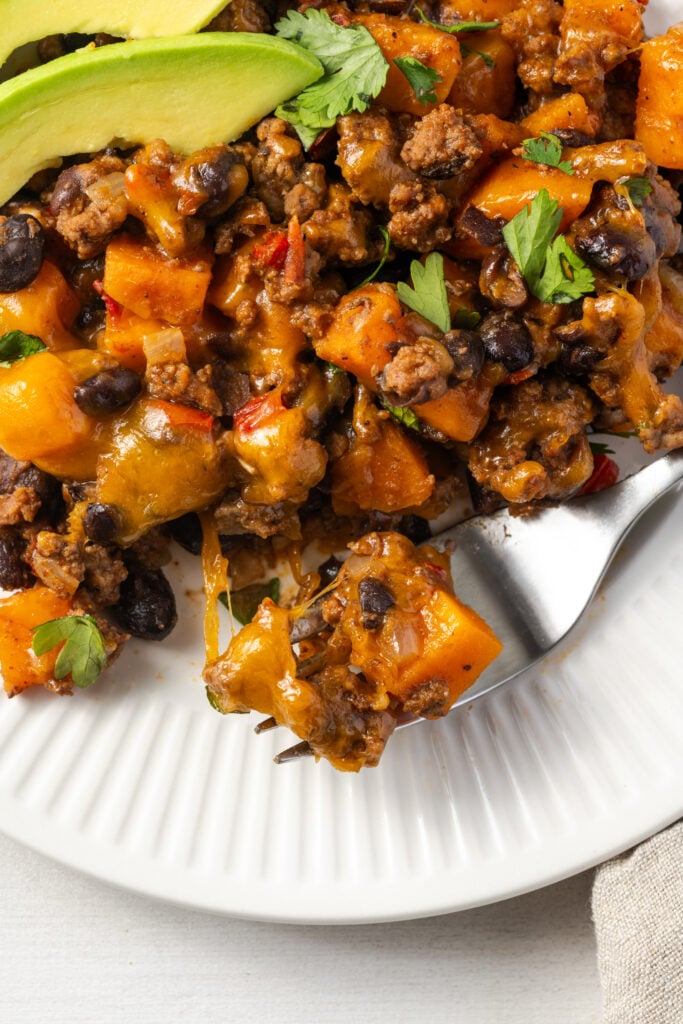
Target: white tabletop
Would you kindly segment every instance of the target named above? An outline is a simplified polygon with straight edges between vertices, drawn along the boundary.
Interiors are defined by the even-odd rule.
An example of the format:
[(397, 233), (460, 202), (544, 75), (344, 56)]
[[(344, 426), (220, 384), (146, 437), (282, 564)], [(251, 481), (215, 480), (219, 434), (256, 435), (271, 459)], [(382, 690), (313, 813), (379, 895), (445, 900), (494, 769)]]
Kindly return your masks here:
[(600, 1024), (600, 995), (589, 906), (592, 872), (504, 903), (439, 918), (373, 926), (319, 927), (262, 924), (213, 916), (155, 902), (110, 887), (66, 869), (0, 835), (0, 1019), (15, 1024), (267, 1024), (343, 1024), (354, 1021), (381, 1024)]

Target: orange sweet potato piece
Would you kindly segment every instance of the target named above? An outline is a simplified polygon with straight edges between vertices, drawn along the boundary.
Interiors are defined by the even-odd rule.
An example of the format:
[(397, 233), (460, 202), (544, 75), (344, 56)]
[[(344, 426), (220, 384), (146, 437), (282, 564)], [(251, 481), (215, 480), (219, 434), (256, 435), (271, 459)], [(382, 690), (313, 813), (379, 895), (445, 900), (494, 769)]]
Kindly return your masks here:
[(642, 13), (645, 5), (638, 0), (564, 0), (563, 7), (564, 11), (560, 27), (560, 42), (554, 76), (556, 82), (570, 86), (576, 91), (589, 95), (600, 92), (602, 77), (624, 60), (628, 53), (637, 49), (642, 40)]
[(29, 590), (21, 591), (0, 600), (0, 670), (5, 690), (10, 697), (33, 685), (47, 685), (53, 680), (55, 664), (60, 648), (52, 650), (41, 656), (34, 655), (32, 648), (32, 628), (52, 619), (61, 617), (69, 613), (71, 605), (69, 600), (59, 597), (45, 586), (40, 585)]
[(594, 179), (590, 177), (581, 177), (577, 174), (569, 175), (557, 168), (540, 165), (520, 157), (511, 157), (490, 170), (472, 190), (467, 198), (467, 205), (475, 206), (490, 218), (502, 217), (508, 222), (542, 190), (546, 189), (550, 196), (558, 201), (563, 213), (560, 230), (564, 231), (584, 210), (589, 203)]
[(49, 472), (59, 475), (59, 467), (63, 459), (75, 453), (88, 442), (92, 435), (94, 421), (81, 410), (74, 400), (73, 392), (76, 379), (71, 369), (57, 356), (48, 351), (42, 351), (0, 370), (0, 447), (15, 459), (30, 461)]
[(490, 402), (495, 385), (501, 382), (504, 372), (497, 366), (490, 366), (477, 377), (461, 383), (456, 387), (450, 389), (441, 397), (416, 406), (414, 410), (420, 420), (454, 441), (469, 442), (478, 435), (487, 422)]
[(676, 24), (664, 35), (646, 42), (640, 50), (640, 73), (636, 111), (635, 138), (641, 143), (650, 159), (655, 163), (670, 168), (683, 169), (683, 59), (683, 23)]
[(163, 320), (143, 318), (127, 309), (123, 309), (118, 313), (107, 312), (105, 328), (97, 337), (97, 347), (103, 352), (115, 358), (119, 364), (140, 373), (144, 372), (146, 365), (146, 359), (143, 348), (145, 337), (169, 328)]
[(498, 30), (467, 34), (467, 49), (461, 73), (457, 76), (448, 97), (448, 103), (468, 113), (494, 114), (502, 119), (508, 117), (512, 110), (515, 98), (515, 56), (511, 47)]
[(77, 343), (70, 329), (80, 309), (78, 298), (57, 267), (50, 260), (45, 260), (37, 277), (31, 284), (21, 290), (0, 295), (0, 335), (16, 330), (39, 337), (51, 349), (56, 350), (74, 347)]
[(412, 57), (436, 71), (441, 80), (434, 85), (433, 90), (439, 103), (446, 99), (461, 68), (462, 62), (459, 44), (455, 36), (425, 23), (418, 23), (379, 13), (352, 15), (352, 20), (365, 26), (372, 35), (390, 64), (385, 85), (375, 102), (379, 105), (393, 112), (423, 116), (434, 105), (420, 102), (409, 82), (394, 61), (398, 57)]
[[(426, 717), (441, 716), (500, 652), (502, 645), (490, 628), (475, 611), (465, 605), (454, 595), (447, 558), (430, 547), (415, 548), (406, 538), (390, 533), (368, 534), (350, 547), (354, 553), (345, 563), (337, 579), (336, 593), (344, 609), (336, 629), (351, 646), (350, 662), (379, 687), (375, 707), (387, 696)], [(359, 598), (359, 586), (363, 578), (377, 578), (388, 587), (395, 601), (377, 629), (365, 629)]]
[(395, 291), (389, 285), (373, 283), (352, 291), (342, 298), (336, 308), (333, 323), (323, 338), (313, 341), (317, 356), (353, 374), (362, 382), (370, 385), (375, 377), (392, 358), (387, 346), (399, 339), (398, 323), (402, 315), (400, 304)]
[(246, 403), (235, 415), (232, 441), (237, 458), (251, 476), (241, 491), (245, 500), (261, 504), (289, 501), (301, 502), (306, 500), (311, 487), (319, 483), (325, 474), (327, 455), (322, 445), (309, 436), (311, 428), (302, 406), (285, 407), (282, 400), (282, 388), (277, 388)]
[(333, 463), (331, 470), (331, 493), (333, 509), (337, 515), (354, 515), (360, 510), (376, 509), (388, 513), (424, 505), (434, 490), (435, 480), (429, 469), (423, 451), (390, 414), (379, 411), (363, 390), (354, 409), (354, 436), (347, 451)]
[(583, 132), (591, 136), (595, 135), (600, 126), (600, 119), (598, 114), (589, 108), (583, 96), (574, 92), (569, 92), (545, 102), (520, 122), (530, 137), (538, 135), (543, 131), (549, 132), (556, 128), (573, 129)]
[(467, 689), (502, 650), (502, 644), (484, 620), (471, 608), (463, 604), (455, 595), (440, 589), (434, 592), (430, 601), (419, 609), (419, 616), (424, 626), (422, 651), (420, 657), (401, 669), (399, 697), (407, 697), (436, 678), (444, 679), (448, 687), (451, 704)]
[(161, 319), (176, 325), (188, 325), (200, 320), (211, 278), (211, 260), (207, 257), (170, 258), (149, 242), (123, 234), (113, 238), (106, 250), (103, 284), (105, 293), (122, 306), (144, 319)]

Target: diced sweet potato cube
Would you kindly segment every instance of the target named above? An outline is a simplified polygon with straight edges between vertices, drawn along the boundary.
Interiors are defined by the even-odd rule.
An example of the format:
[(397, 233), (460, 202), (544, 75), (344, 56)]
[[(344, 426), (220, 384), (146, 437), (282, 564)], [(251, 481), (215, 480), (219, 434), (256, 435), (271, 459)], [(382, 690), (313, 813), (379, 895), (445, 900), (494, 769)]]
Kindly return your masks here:
[(369, 405), (366, 417), (374, 420), (372, 434), (354, 438), (347, 452), (334, 463), (331, 470), (331, 494), (334, 511), (340, 515), (357, 514), (359, 510), (375, 509), (389, 513), (421, 506), (432, 494), (435, 482), (421, 448), (393, 418), (382, 419)]
[(52, 650), (41, 656), (35, 655), (32, 650), (33, 628), (45, 622), (68, 614), (71, 606), (69, 600), (59, 597), (45, 586), (37, 586), (32, 589), (18, 592), (0, 601), (0, 671), (7, 694), (12, 696), (33, 685), (46, 685), (53, 679), (55, 664), (60, 649)]
[(77, 342), (70, 329), (80, 309), (78, 298), (57, 267), (50, 260), (45, 260), (38, 275), (32, 283), (19, 291), (0, 294), (0, 335), (16, 330), (40, 337), (47, 347), (54, 350), (74, 347)]
[(569, 175), (560, 169), (538, 164), (520, 157), (514, 157), (506, 160), (490, 170), (472, 190), (467, 198), (467, 204), (476, 207), (489, 218), (501, 217), (509, 221), (536, 197), (541, 190), (545, 189), (551, 197), (557, 200), (563, 212), (560, 230), (564, 230), (584, 211), (590, 200), (594, 178), (576, 175)]
[(389, 64), (386, 82), (376, 101), (378, 105), (397, 113), (408, 113), (421, 117), (433, 106), (419, 101), (408, 79), (394, 62), (395, 58), (413, 57), (434, 70), (441, 80), (434, 84), (433, 91), (439, 103), (446, 99), (461, 68), (462, 62), (459, 44), (455, 36), (425, 23), (417, 23), (378, 13), (352, 15), (353, 21), (364, 25), (375, 39)]
[(635, 137), (643, 146), (648, 156), (654, 163), (670, 168), (683, 169), (683, 90), (680, 85), (683, 80), (683, 22), (670, 28), (666, 34), (646, 42), (640, 50), (640, 73), (636, 113)]
[(390, 286), (381, 284), (370, 284), (350, 292), (341, 299), (336, 308), (333, 323), (323, 338), (313, 341), (317, 356), (353, 374), (363, 383), (370, 384), (392, 358), (388, 346), (399, 339), (398, 323), (402, 315), (401, 307), (395, 292)]
[(402, 666), (396, 696), (405, 701), (434, 679), (442, 680), (447, 684), (451, 705), (475, 680), (502, 650), (502, 644), (481, 617), (472, 609), (464, 604), (454, 595), (444, 590), (435, 590), (428, 602), (420, 608), (419, 615), (422, 622), (422, 651), (410, 664)]
[(583, 96), (573, 91), (554, 98), (541, 105), (521, 121), (522, 126), (526, 129), (529, 137), (538, 135), (543, 131), (550, 132), (554, 129), (573, 129), (592, 136), (596, 133), (600, 125), (600, 119), (598, 114), (589, 108)]
[(176, 325), (188, 325), (200, 320), (211, 278), (211, 260), (207, 257), (171, 258), (147, 241), (120, 234), (107, 245), (103, 283), (106, 294), (127, 309), (144, 319), (160, 319)]
[(501, 118), (509, 117), (514, 104), (516, 67), (514, 52), (498, 29), (485, 32), (467, 34), (467, 48), (461, 72), (456, 78), (447, 100), (452, 106), (473, 114), (494, 114)]

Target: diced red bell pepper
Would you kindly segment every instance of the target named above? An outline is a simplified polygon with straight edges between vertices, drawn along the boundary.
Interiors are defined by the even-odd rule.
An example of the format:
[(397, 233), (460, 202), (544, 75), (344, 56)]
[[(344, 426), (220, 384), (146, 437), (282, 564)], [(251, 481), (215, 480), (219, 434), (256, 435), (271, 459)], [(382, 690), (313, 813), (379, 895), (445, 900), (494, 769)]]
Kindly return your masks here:
[(603, 453), (599, 453), (594, 456), (594, 468), (591, 476), (581, 489), (580, 494), (583, 495), (595, 493), (611, 486), (616, 483), (619, 475), (619, 470), (617, 464), (608, 456)]
[(288, 237), (281, 231), (272, 231), (265, 234), (260, 242), (254, 245), (252, 254), (255, 261), (265, 267), (269, 267), (279, 270), (283, 269), (288, 254), (289, 246)]
[(169, 425), (175, 427), (195, 430), (207, 433), (212, 433), (214, 422), (214, 417), (205, 411), (181, 404), (160, 399), (150, 399), (147, 404), (148, 408), (153, 408), (164, 414)]
[(243, 435), (247, 435), (262, 427), (273, 418), (286, 410), (282, 402), (281, 391), (277, 388), (263, 395), (252, 398), (241, 407), (234, 415), (233, 423), (235, 431)]
[(103, 299), (109, 320), (114, 324), (120, 319), (123, 309), (122, 305), (112, 298), (105, 292), (102, 280), (98, 279), (93, 282), (93, 290)]

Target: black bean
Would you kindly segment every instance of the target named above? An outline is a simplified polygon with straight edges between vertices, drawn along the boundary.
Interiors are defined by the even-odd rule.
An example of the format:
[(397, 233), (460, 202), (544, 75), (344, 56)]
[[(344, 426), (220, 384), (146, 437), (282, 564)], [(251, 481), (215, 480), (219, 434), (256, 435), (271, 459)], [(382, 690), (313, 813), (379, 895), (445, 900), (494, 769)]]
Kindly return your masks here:
[(583, 132), (572, 128), (557, 128), (551, 130), (550, 133), (560, 140), (565, 147), (576, 148), (595, 144), (595, 139)]
[(419, 544), (431, 538), (432, 534), (428, 520), (416, 515), (405, 515), (401, 520), (398, 527), (399, 531), (405, 536), (409, 538), (414, 544)]
[(605, 354), (600, 352), (588, 344), (576, 346), (563, 346), (560, 359), (564, 371), (570, 373), (586, 373), (595, 367), (601, 360), (605, 358)]
[(388, 587), (375, 577), (367, 576), (360, 581), (358, 589), (363, 625), (366, 630), (375, 630), (381, 628), (387, 612), (396, 604), (395, 600)]
[(29, 463), (16, 461), (4, 453), (0, 453), (0, 494), (11, 494), (16, 489), (22, 487), (34, 491), (40, 501), (44, 513), (56, 519), (63, 509), (62, 490), (60, 482), (53, 477)]
[(73, 204), (81, 194), (83, 183), (81, 173), (78, 166), (72, 166), (61, 172), (56, 181), (50, 200), (50, 208), (52, 212), (57, 213)]
[(483, 259), (479, 279), (480, 292), (497, 308), (517, 309), (524, 305), (528, 298), (528, 292), (526, 284), (517, 265), (504, 245), (500, 245), (491, 249)]
[(114, 505), (97, 503), (90, 503), (86, 508), (83, 518), (83, 527), (87, 537), (98, 544), (108, 544), (114, 541), (121, 527), (121, 516), (119, 510)]
[(139, 638), (153, 640), (162, 640), (172, 631), (177, 621), (175, 597), (169, 583), (161, 570), (152, 570), (132, 571), (121, 586), (119, 603), (112, 608), (112, 613), (119, 625), (130, 634)]
[(25, 545), (21, 537), (8, 532), (0, 532), (0, 589), (11, 590), (27, 588), (33, 583), (34, 577), (22, 556)]
[(510, 310), (501, 310), (489, 314), (481, 323), (480, 334), (486, 356), (493, 362), (501, 362), (509, 372), (515, 372), (527, 366), (533, 358), (534, 350), (532, 338), (525, 324), (516, 318)]
[(141, 391), (141, 380), (138, 374), (124, 366), (113, 369), (103, 370), (90, 377), (74, 388), (74, 399), (83, 412), (92, 416), (103, 415), (114, 411), (130, 403)]
[(454, 362), (453, 376), (460, 380), (467, 380), (477, 375), (483, 366), (485, 358), (484, 347), (480, 337), (475, 331), (464, 329), (449, 331), (443, 338), (443, 343)]
[(207, 159), (189, 160), (180, 176), (185, 178), (188, 186), (192, 191), (205, 194), (207, 198), (202, 202), (199, 212), (202, 217), (213, 217), (224, 213), (234, 199), (234, 170), (237, 164), (242, 162), (241, 156), (227, 148), (217, 149), (207, 151)]
[(335, 580), (343, 563), (334, 556), (330, 556), (328, 559), (319, 565), (317, 571), (320, 577), (320, 583), (321, 589), (325, 588)]
[(17, 214), (10, 217), (0, 225), (0, 292), (9, 293), (23, 289), (34, 281), (42, 267), (45, 241), (45, 233), (39, 221), (29, 214)]
[(655, 264), (657, 256), (655, 243), (651, 237), (643, 232), (628, 232), (615, 226), (606, 225), (583, 233), (578, 231), (575, 240), (575, 248), (580, 255), (602, 269), (622, 274), (629, 281), (636, 280), (646, 276)]
[(459, 227), (469, 235), (485, 246), (495, 246), (502, 243), (501, 227), (505, 223), (500, 218), (494, 219), (488, 217), (476, 207), (470, 205), (462, 215), (459, 222)]
[(169, 532), (175, 541), (193, 555), (199, 555), (202, 549), (203, 535), (200, 519), (196, 513), (191, 512), (181, 516), (167, 524)]

